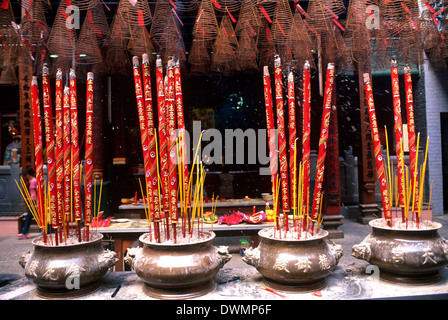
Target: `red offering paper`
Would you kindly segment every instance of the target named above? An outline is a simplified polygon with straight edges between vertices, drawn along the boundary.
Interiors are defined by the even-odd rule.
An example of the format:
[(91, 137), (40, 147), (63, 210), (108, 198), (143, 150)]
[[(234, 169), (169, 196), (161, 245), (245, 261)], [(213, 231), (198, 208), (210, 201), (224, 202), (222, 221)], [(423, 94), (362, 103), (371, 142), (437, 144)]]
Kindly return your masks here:
[(74, 217), (76, 221), (80, 221), (82, 218), (81, 187), (79, 158), (80, 153), (79, 149), (78, 126), (78, 118), (77, 95), (77, 84), (75, 71), (72, 67), (70, 70), (70, 111), (71, 133), (72, 160), (73, 180), (73, 197)]
[(72, 221), (71, 206), (71, 153), (70, 116), (70, 90), (68, 86), (65, 86), (63, 96), (63, 155), (64, 177), (64, 213), (66, 216), (66, 220), (67, 224)]
[(319, 142), (319, 146), (317, 163), (316, 168), (316, 179), (313, 198), (313, 202), (311, 216), (311, 220), (314, 224), (317, 220), (320, 206), (324, 175), (326, 154), (326, 147), (328, 138), (330, 115), (331, 117), (331, 105), (333, 90), (334, 76), (335, 72), (333, 63), (329, 63), (327, 69), (325, 89), (324, 96), (324, 104)]
[[(409, 149), (411, 177), (412, 177), (411, 190), (415, 190), (414, 208), (412, 210), (417, 212), (418, 208), (418, 200), (419, 196), (418, 183), (418, 167), (416, 161), (417, 150), (416, 149), (416, 142), (415, 123), (414, 114), (413, 99), (412, 78), (410, 69), (407, 65), (404, 69), (405, 88), (406, 96), (406, 100), (407, 120), (408, 124), (407, 128), (408, 132)], [(417, 214), (417, 222), (419, 218)], [(415, 180), (413, 179), (415, 174)]]
[(160, 169), (161, 175), (162, 189), (163, 207), (163, 211), (169, 211), (169, 195), (168, 172), (168, 139), (166, 125), (165, 91), (164, 84), (163, 72), (162, 67), (162, 60), (158, 55), (156, 62), (156, 80), (157, 86), (158, 108), (158, 118), (159, 140), (159, 150), (161, 162)]
[[(290, 179), (291, 185), (296, 179), (296, 170), (297, 166), (295, 157), (294, 156), (295, 152), (296, 136), (296, 126), (295, 103), (295, 97), (294, 82), (293, 73), (289, 71), (288, 78), (288, 103), (289, 125), (289, 161), (290, 175)], [(295, 208), (297, 199), (295, 190), (291, 187), (291, 192), (292, 208)]]
[[(50, 214), (52, 227), (56, 229), (59, 227), (59, 219), (57, 203), (57, 193), (56, 170), (55, 147), (53, 123), (52, 106), (51, 102), (50, 81), (48, 68), (46, 64), (44, 64), (42, 74), (43, 97), (44, 111), (45, 136), (47, 157), (49, 190), (50, 198)], [(55, 238), (56, 242), (58, 241), (57, 235)]]
[(181, 72), (179, 62), (180, 61), (176, 59), (174, 76), (175, 80), (175, 99), (177, 119), (177, 125), (179, 132), (180, 145), (181, 155), (181, 160), (183, 164), (182, 180), (184, 185), (185, 205), (189, 208), (191, 205), (191, 200), (188, 194), (189, 177), (188, 164), (188, 159), (187, 144), (185, 138), (185, 126), (183, 106), (183, 100), (181, 78)]
[[(93, 120), (93, 98), (94, 80), (94, 76), (93, 72), (88, 72), (87, 75), (86, 100), (86, 116), (85, 139), (85, 180), (84, 184), (85, 192), (85, 224), (88, 229), (92, 222), (93, 202), (93, 192), (92, 194), (93, 186)], [(86, 236), (86, 240), (88, 241), (89, 234), (87, 231)]]
[(173, 57), (169, 57), (167, 74), (168, 78), (166, 97), (166, 107), (168, 142), (168, 156), (169, 154), (168, 162), (169, 184), (169, 192), (170, 200), (169, 211), (172, 222), (177, 222), (178, 218), (178, 212), (177, 190), (178, 186), (177, 177), (177, 159), (176, 136), (176, 120), (175, 99), (174, 86), (175, 82), (174, 75), (174, 61)]
[(33, 76), (32, 79), (31, 94), (32, 98), (33, 118), (34, 145), (35, 151), (35, 159), (37, 186), (37, 197), (38, 213), (40, 221), (40, 225), (43, 229), (43, 240), (46, 244), (47, 239), (45, 230), (46, 230), (45, 224), (47, 223), (45, 215), (45, 185), (43, 171), (43, 156), (42, 133), (41, 123), (40, 106), (37, 77)]
[(276, 104), (277, 118), (277, 124), (279, 147), (280, 178), (281, 188), (282, 202), (282, 206), (284, 213), (289, 212), (290, 208), (289, 203), (289, 192), (288, 169), (287, 151), (284, 114), (283, 105), (282, 75), (281, 66), (281, 59), (277, 54), (274, 59), (275, 87)]
[(304, 213), (306, 213), (308, 209), (309, 194), (310, 182), (310, 140), (311, 124), (310, 119), (311, 115), (310, 106), (311, 99), (310, 76), (310, 65), (308, 61), (306, 61), (304, 66), (303, 75), (303, 125), (302, 132), (303, 132), (302, 139), (302, 154), (303, 176), (303, 203), (306, 209)]
[(376, 162), (377, 168), (377, 172), (381, 191), (383, 208), (384, 212), (384, 216), (389, 225), (391, 225), (392, 216), (391, 215), (391, 209), (390, 200), (387, 188), (387, 184), (386, 180), (383, 160), (382, 156), (381, 145), (376, 117), (375, 108), (373, 97), (372, 87), (369, 74), (365, 72), (364, 79), (365, 93), (366, 97), (369, 116), (371, 128), (372, 136), (374, 144), (374, 151)]
[[(272, 96), (271, 82), (268, 68), (266, 65), (264, 68), (263, 80), (264, 86), (264, 92), (266, 113), (267, 127), (267, 133), (269, 145), (270, 165), (271, 174), (272, 194), (274, 194), (276, 189), (277, 173), (277, 162), (276, 139), (276, 135), (275, 130), (273, 109)], [(276, 205), (276, 201), (274, 205)]]
[[(62, 108), (63, 100), (63, 90), (62, 73), (61, 69), (58, 69), (56, 74), (55, 87), (55, 110), (56, 118), (55, 122), (56, 138), (56, 149), (55, 153), (56, 161), (56, 174), (57, 196), (57, 204), (58, 220), (61, 224), (63, 220), (63, 213), (64, 211), (63, 206), (64, 198), (63, 187), (64, 175), (63, 146), (63, 112)], [(59, 236), (62, 237), (62, 231)]]
[[(403, 144), (402, 123), (401, 108), (399, 88), (399, 84), (397, 62), (394, 60), (392, 60), (391, 65), (391, 76), (392, 86), (393, 102), (394, 124), (395, 141), (396, 147), (397, 164), (398, 180), (399, 202), (399, 207), (404, 207), (405, 194), (404, 196), (405, 188), (404, 159), (403, 158)], [(403, 211), (403, 220), (405, 219)]]
[(149, 206), (153, 215), (160, 216), (159, 193), (158, 186), (157, 157), (156, 146), (156, 140), (152, 99), (149, 59), (147, 54), (142, 54), (143, 87), (144, 99), (145, 103), (147, 126), (148, 139), (149, 161), (149, 175), (150, 187), (148, 187), (149, 197)]

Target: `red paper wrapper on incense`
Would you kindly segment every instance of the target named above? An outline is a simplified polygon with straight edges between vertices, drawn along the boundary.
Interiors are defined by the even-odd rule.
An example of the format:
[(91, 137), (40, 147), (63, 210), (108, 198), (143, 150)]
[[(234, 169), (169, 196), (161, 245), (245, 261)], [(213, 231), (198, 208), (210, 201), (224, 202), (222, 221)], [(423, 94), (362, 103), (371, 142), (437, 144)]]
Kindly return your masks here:
[(74, 217), (76, 221), (80, 221), (82, 218), (81, 187), (79, 158), (80, 152), (79, 148), (78, 127), (78, 118), (77, 95), (77, 84), (75, 71), (72, 67), (70, 70), (70, 111), (71, 133), (72, 158), (73, 182), (73, 199)]
[[(416, 162), (416, 157), (417, 153), (416, 146), (415, 120), (414, 118), (413, 95), (412, 82), (412, 78), (410, 69), (407, 65), (404, 69), (405, 91), (406, 96), (406, 100), (407, 120), (408, 124), (407, 128), (408, 132), (409, 149), (410, 163), (410, 170), (412, 179), (411, 186), (412, 191), (415, 187), (414, 207), (412, 210), (416, 212), (418, 209), (418, 200), (419, 196), (418, 183), (418, 166)], [(416, 218), (418, 223), (419, 218), (417, 214)], [(415, 174), (415, 180), (413, 179)]]
[(289, 193), (288, 170), (287, 149), (285, 130), (285, 125), (283, 105), (282, 75), (281, 66), (281, 60), (279, 56), (275, 55), (274, 59), (275, 89), (276, 102), (277, 120), (277, 124), (279, 147), (280, 178), (282, 199), (282, 208), (285, 213), (289, 212), (290, 208), (289, 203)]
[[(44, 107), (44, 113), (45, 135), (47, 157), (49, 190), (50, 196), (50, 209), (51, 223), (55, 231), (59, 226), (59, 219), (57, 203), (57, 192), (56, 169), (55, 150), (54, 131), (53, 124), (52, 105), (50, 87), (49, 69), (45, 63), (42, 72), (43, 101)], [(55, 236), (56, 244), (58, 243), (58, 238), (57, 235)]]
[[(64, 171), (64, 162), (63, 158), (64, 154), (63, 147), (63, 112), (62, 108), (63, 102), (63, 88), (62, 73), (61, 69), (58, 69), (56, 74), (55, 87), (55, 112), (56, 120), (55, 118), (56, 144), (56, 174), (57, 196), (57, 204), (58, 220), (61, 224), (63, 220), (64, 206), (64, 195), (63, 191)], [(62, 231), (61, 229), (60, 237), (62, 237)]]
[(326, 147), (328, 138), (330, 115), (331, 117), (331, 106), (333, 90), (334, 76), (335, 72), (333, 63), (329, 63), (327, 68), (324, 98), (324, 103), (319, 143), (318, 156), (316, 168), (316, 175), (311, 216), (311, 220), (313, 224), (317, 221), (320, 206), (322, 189), (323, 185), (324, 177), (326, 153)]
[[(271, 177), (272, 190), (272, 194), (274, 194), (276, 189), (277, 175), (278, 166), (277, 162), (276, 139), (276, 135), (273, 110), (272, 95), (271, 82), (268, 67), (265, 65), (264, 70), (263, 78), (264, 90), (265, 106), (266, 110), (267, 134), (269, 147), (270, 163)], [(276, 206), (277, 202), (272, 205)], [(278, 210), (274, 211), (278, 213)]]
[[(400, 207), (404, 208), (405, 198), (404, 191), (405, 193), (405, 176), (404, 171), (403, 146), (402, 122), (401, 109), (399, 86), (398, 71), (397, 64), (396, 60), (391, 60), (391, 76), (392, 88), (393, 102), (394, 124), (395, 142), (396, 148), (397, 164), (398, 180), (399, 202)], [(404, 222), (405, 217), (403, 212), (402, 218)]]
[[(295, 99), (294, 80), (293, 73), (290, 71), (288, 75), (288, 103), (289, 125), (289, 160), (290, 176), (290, 180), (291, 184), (295, 181), (296, 177), (296, 170), (297, 166), (295, 157), (294, 156), (295, 152), (296, 138), (296, 126), (295, 103)], [(294, 188), (291, 188), (291, 194), (292, 208), (296, 207), (297, 196)]]
[(308, 210), (310, 182), (310, 144), (311, 122), (310, 123), (311, 113), (310, 105), (311, 99), (310, 74), (310, 65), (307, 60), (304, 65), (303, 76), (303, 108), (302, 147), (302, 154), (303, 176), (303, 191), (302, 195), (303, 199), (303, 203), (305, 207), (304, 213), (306, 214)]
[[(150, 158), (148, 144), (148, 135), (147, 126), (146, 111), (143, 93), (142, 85), (142, 81), (140, 73), (140, 68), (138, 58), (137, 56), (133, 56), (133, 70), (135, 89), (136, 98), (139, 120), (139, 124), (141, 136), (141, 142), (144, 160), (145, 180), (148, 194), (152, 192), (151, 191), (152, 185), (150, 179), (150, 168), (149, 170)], [(155, 234), (156, 239), (159, 239), (159, 233), (156, 227)]]
[(148, 205), (151, 209), (152, 214), (160, 217), (160, 206), (159, 199), (158, 180), (157, 161), (156, 144), (156, 140), (152, 99), (149, 59), (147, 54), (142, 54), (143, 89), (146, 112), (149, 158), (149, 174), (151, 186), (147, 192), (150, 192), (149, 196)]
[(185, 125), (183, 105), (183, 100), (181, 78), (181, 72), (179, 62), (180, 61), (176, 59), (174, 76), (175, 80), (175, 91), (177, 122), (177, 126), (179, 131), (180, 143), (181, 157), (183, 165), (183, 173), (182, 179), (184, 187), (185, 203), (187, 207), (191, 207), (191, 199), (188, 193), (189, 178), (188, 161), (188, 157), (187, 144), (185, 138)]
[(365, 93), (371, 128), (372, 136), (374, 144), (374, 155), (376, 160), (377, 170), (378, 177), (381, 191), (384, 216), (388, 224), (391, 225), (391, 209), (385, 174), (384, 165), (382, 156), (381, 145), (376, 117), (375, 108), (373, 97), (372, 87), (369, 74), (367, 73), (363, 74), (364, 79)]
[(66, 216), (67, 227), (72, 220), (71, 207), (71, 153), (70, 118), (70, 90), (68, 86), (64, 86), (63, 101), (63, 155), (64, 177), (64, 213)]
[[(85, 180), (84, 184), (85, 192), (85, 208), (84, 212), (85, 218), (85, 225), (87, 226), (87, 232), (92, 220), (93, 202), (93, 195), (92, 191), (93, 187), (93, 120), (93, 102), (94, 76), (93, 72), (88, 72), (87, 75), (86, 98), (86, 116), (85, 139)], [(88, 242), (89, 233), (86, 233), (86, 239)]]
[(175, 99), (174, 86), (175, 82), (174, 77), (174, 61), (173, 57), (169, 57), (167, 74), (168, 78), (166, 97), (166, 107), (168, 142), (168, 156), (169, 154), (168, 162), (169, 182), (170, 204), (169, 210), (171, 219), (174, 224), (178, 219), (178, 212), (177, 190), (178, 186), (177, 177), (177, 160), (176, 137), (176, 122)]
[(167, 151), (168, 147), (168, 139), (166, 125), (166, 117), (164, 77), (163, 76), (162, 61), (160, 57), (161, 56), (157, 56), (156, 63), (156, 80), (158, 103), (158, 118), (159, 140), (159, 149), (161, 164), (160, 166), (162, 191), (163, 205), (163, 209), (166, 213), (169, 209), (169, 195), (168, 172), (168, 155)]
[(46, 244), (47, 239), (46, 226), (47, 221), (45, 215), (45, 194), (44, 192), (45, 188), (44, 184), (43, 165), (43, 161), (42, 130), (41, 126), (40, 103), (39, 97), (37, 77), (33, 76), (32, 79), (31, 94), (32, 98), (33, 118), (34, 147), (35, 149), (35, 159), (37, 186), (37, 196), (38, 212), (40, 223), (39, 223), (43, 230), (43, 240)]

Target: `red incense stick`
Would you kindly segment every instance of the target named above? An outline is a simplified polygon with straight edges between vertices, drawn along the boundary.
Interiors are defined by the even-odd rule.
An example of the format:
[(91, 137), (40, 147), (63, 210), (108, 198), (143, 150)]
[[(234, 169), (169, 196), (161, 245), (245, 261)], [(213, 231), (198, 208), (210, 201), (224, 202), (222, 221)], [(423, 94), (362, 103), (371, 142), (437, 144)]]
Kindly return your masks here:
[(310, 144), (311, 122), (310, 123), (311, 111), (310, 105), (311, 99), (310, 74), (310, 65), (307, 60), (304, 65), (303, 76), (303, 114), (302, 118), (303, 123), (302, 128), (302, 154), (303, 176), (303, 190), (302, 194), (303, 200), (303, 211), (306, 215), (308, 208), (309, 199), (310, 181)]
[(56, 141), (56, 152), (56, 174), (57, 196), (57, 203), (58, 221), (62, 227), (59, 234), (61, 243), (62, 239), (63, 230), (67, 231), (66, 230), (64, 225), (62, 225), (63, 220), (64, 206), (64, 193), (63, 189), (64, 173), (64, 162), (63, 158), (64, 154), (63, 147), (63, 112), (62, 108), (63, 100), (63, 90), (62, 73), (61, 69), (58, 69), (56, 74), (55, 87), (55, 113), (56, 117), (55, 121)]
[(85, 180), (84, 184), (85, 192), (85, 213), (86, 237), (86, 241), (89, 241), (89, 229), (92, 221), (93, 187), (93, 126), (93, 102), (94, 76), (93, 72), (88, 72), (87, 75), (86, 100), (86, 107), (85, 150)]

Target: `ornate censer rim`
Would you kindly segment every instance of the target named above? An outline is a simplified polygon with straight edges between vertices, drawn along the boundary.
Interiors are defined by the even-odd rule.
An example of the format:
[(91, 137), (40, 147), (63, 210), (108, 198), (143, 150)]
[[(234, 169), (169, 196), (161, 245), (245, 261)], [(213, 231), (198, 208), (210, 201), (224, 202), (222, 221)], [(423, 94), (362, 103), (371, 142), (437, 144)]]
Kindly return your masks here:
[[(181, 242), (175, 243), (171, 241), (173, 240), (164, 241), (159, 243), (154, 241), (149, 241), (147, 238), (149, 234), (150, 233), (145, 233), (143, 234), (139, 237), (139, 241), (146, 245), (162, 248), (166, 247), (171, 248), (183, 247), (190, 246), (196, 246), (200, 244), (206, 243), (212, 240), (216, 237), (215, 233), (211, 231), (203, 231), (203, 234), (205, 238), (201, 237), (202, 238), (192, 238), (191, 237), (190, 242)], [(177, 239), (181, 239), (182, 235), (177, 234)]]
[(318, 240), (323, 239), (328, 236), (329, 232), (326, 230), (320, 229), (318, 234), (312, 235), (308, 238), (301, 239), (293, 238), (274, 238), (268, 235), (265, 234), (271, 231), (269, 230), (273, 230), (274, 227), (271, 228), (266, 228), (259, 231), (258, 234), (261, 237), (267, 240), (268, 240), (291, 243), (301, 243), (314, 241)]
[[(104, 237), (103, 234), (99, 233), (91, 233), (90, 236), (91, 240), (73, 243), (65, 244), (64, 242), (57, 245), (44, 244), (43, 242), (43, 238), (44, 237), (40, 236), (32, 240), (32, 244), (36, 247), (45, 248), (59, 248), (64, 249), (76, 247), (81, 245), (85, 245), (101, 241)], [(73, 235), (72, 238), (78, 240), (77, 236)]]
[(440, 223), (432, 221), (425, 220), (420, 222), (420, 227), (419, 229), (413, 228), (405, 229), (393, 227), (394, 226), (390, 227), (386, 225), (385, 224), (385, 219), (383, 218), (377, 218), (379, 219), (370, 220), (369, 225), (373, 228), (389, 231), (400, 232), (422, 232), (435, 231), (439, 230), (442, 226)]

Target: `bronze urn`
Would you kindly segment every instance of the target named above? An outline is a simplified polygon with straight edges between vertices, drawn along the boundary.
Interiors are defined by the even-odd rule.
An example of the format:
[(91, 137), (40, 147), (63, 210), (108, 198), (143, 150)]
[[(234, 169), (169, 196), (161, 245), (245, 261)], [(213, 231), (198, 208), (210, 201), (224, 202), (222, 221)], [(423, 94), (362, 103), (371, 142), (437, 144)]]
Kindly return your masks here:
[(108, 269), (114, 266), (118, 261), (116, 253), (102, 247), (103, 234), (91, 234), (92, 241), (57, 246), (43, 245), (41, 236), (31, 241), (35, 249), (22, 254), (19, 260), (19, 264), (25, 269), (25, 276), (33, 282), (37, 287), (38, 294), (44, 297), (52, 298), (77, 296), (89, 293), (98, 288), (100, 284), (100, 279), (107, 273)]
[(438, 283), (441, 279), (440, 270), (448, 265), (448, 243), (437, 233), (441, 226), (438, 222), (421, 222), (420, 228), (406, 229), (398, 229), (385, 226), (384, 219), (380, 218), (368, 222), (372, 228), (372, 232), (360, 243), (352, 247), (352, 256), (366, 261), (373, 265), (378, 267), (380, 279), (390, 282), (397, 283), (415, 285), (424, 285)]
[(264, 284), (269, 287), (279, 290), (299, 292), (312, 291), (318, 290), (324, 288), (327, 283), (327, 277), (337, 265), (343, 254), (342, 247), (330, 241), (327, 237), (329, 232), (325, 230), (319, 230), (319, 233), (307, 239), (279, 239), (268, 236), (268, 234), (272, 228), (262, 230), (258, 233), (260, 240), (259, 246), (255, 248), (246, 249), (243, 259), (246, 263), (253, 266), (262, 274)]
[(167, 242), (158, 243), (154, 241), (150, 241), (147, 234), (143, 234), (139, 239), (142, 246), (138, 248), (129, 248), (124, 261), (133, 268), (138, 276), (144, 283), (143, 291), (149, 296), (159, 299), (187, 299), (197, 297), (211, 292), (216, 286), (214, 281), (214, 277), (217, 273), (231, 258), (227, 246), (216, 247), (212, 245), (212, 241), (215, 237), (214, 232), (204, 232), (204, 237), (190, 242), (177, 243)]

